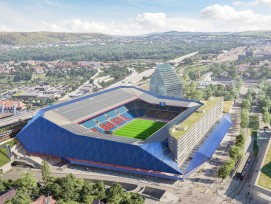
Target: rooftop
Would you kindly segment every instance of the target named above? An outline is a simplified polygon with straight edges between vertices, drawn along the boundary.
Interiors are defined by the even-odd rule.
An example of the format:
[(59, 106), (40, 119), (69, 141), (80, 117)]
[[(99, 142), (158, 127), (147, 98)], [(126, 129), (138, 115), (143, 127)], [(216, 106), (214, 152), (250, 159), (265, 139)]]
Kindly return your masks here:
[(177, 139), (178, 139), (184, 135), (190, 129), (197, 123), (199, 122), (201, 118), (213, 108), (221, 99), (221, 97), (216, 97), (209, 100), (195, 112), (192, 114), (185, 120), (180, 124), (176, 126), (171, 129), (171, 135)]
[(178, 99), (167, 97), (162, 97), (162, 98), (155, 96), (150, 93), (140, 89), (132, 87), (119, 87), (103, 91), (98, 93), (87, 95), (81, 97), (70, 101), (66, 103), (59, 104), (50, 108), (50, 112), (53, 112), (72, 122), (78, 122), (87, 117), (96, 115), (100, 113), (136, 99), (140, 99), (154, 104), (158, 104), (162, 101), (166, 103), (167, 105), (183, 107), (188, 107), (186, 108), (197, 106), (200, 104), (196, 102), (184, 99)]

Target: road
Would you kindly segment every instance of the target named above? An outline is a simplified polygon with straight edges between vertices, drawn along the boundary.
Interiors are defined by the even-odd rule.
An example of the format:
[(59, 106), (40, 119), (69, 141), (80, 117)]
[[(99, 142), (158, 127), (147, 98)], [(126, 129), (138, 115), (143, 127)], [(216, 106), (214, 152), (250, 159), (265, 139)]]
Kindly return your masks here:
[(176, 64), (182, 62), (184, 59), (192, 57), (200, 52), (197, 51), (195, 52), (193, 52), (182, 56), (174, 59), (173, 60), (169, 60), (168, 63), (175, 63)]

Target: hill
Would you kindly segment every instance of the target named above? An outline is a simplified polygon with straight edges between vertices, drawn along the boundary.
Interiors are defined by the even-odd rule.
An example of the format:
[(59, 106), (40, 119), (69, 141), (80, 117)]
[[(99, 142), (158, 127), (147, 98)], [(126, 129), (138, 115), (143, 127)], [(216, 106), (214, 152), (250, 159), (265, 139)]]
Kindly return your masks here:
[(0, 44), (15, 45), (34, 45), (42, 43), (66, 43), (80, 41), (85, 41), (90, 40), (101, 39), (110, 38), (110, 36), (108, 35), (93, 33), (68, 33), (46, 32), (0, 32)]

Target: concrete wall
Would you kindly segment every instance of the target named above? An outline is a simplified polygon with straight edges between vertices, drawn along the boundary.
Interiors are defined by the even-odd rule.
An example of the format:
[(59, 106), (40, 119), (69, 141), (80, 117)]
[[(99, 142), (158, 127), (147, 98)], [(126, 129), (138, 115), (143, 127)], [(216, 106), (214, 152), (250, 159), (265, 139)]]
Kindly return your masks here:
[(11, 166), (12, 161), (9, 162), (1, 167), (0, 168), (0, 172), (1, 170), (3, 174), (4, 173), (10, 170), (11, 170), (12, 167)]

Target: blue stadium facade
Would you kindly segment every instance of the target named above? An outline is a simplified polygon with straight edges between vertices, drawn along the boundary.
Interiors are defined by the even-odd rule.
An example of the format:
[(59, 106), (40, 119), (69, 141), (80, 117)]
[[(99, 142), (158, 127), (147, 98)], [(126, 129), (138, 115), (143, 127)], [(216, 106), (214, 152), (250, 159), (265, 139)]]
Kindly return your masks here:
[[(185, 169), (179, 166), (172, 156), (168, 145), (169, 129), (174, 125), (179, 124), (192, 114), (202, 105), (200, 102), (178, 98), (161, 96), (133, 87), (119, 87), (89, 95), (66, 102), (42, 109), (36, 115), (22, 130), (17, 137), (28, 152), (38, 154), (55, 156), (63, 159), (71, 163), (107, 169), (172, 179), (183, 179), (198, 168), (201, 164), (210, 159), (230, 127), (232, 123), (229, 116), (224, 116), (216, 125), (204, 141), (202, 145), (197, 151), (194, 157)], [(177, 113), (176, 110), (180, 111), (165, 126), (143, 141), (141, 140), (115, 136), (111, 134), (111, 126), (106, 130), (102, 130), (102, 124), (110, 123), (117, 127), (117, 124), (112, 122), (117, 117), (123, 120), (128, 117), (141, 117), (148, 112), (155, 111), (155, 114), (172, 112)], [(90, 124), (91, 120), (95, 121), (95, 127), (86, 127), (85, 124)], [(98, 121), (97, 118), (105, 115), (106, 121)], [(126, 112), (120, 112), (121, 107), (125, 108)], [(126, 114), (127, 117), (122, 116)]]

